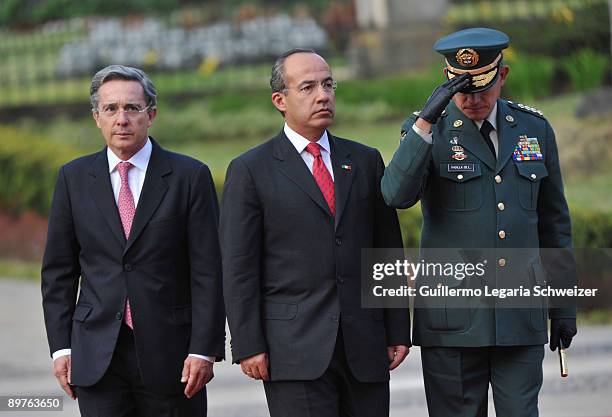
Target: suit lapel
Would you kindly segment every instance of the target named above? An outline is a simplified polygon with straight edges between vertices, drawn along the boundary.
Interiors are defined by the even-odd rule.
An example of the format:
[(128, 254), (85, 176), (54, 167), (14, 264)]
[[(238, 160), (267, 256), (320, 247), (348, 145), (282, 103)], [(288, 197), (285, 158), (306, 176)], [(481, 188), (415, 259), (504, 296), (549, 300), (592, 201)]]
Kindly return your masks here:
[(117, 206), (113, 192), (110, 180), (107, 152), (105, 147), (101, 152), (99, 152), (90, 169), (89, 174), (91, 177), (91, 183), (89, 190), (92, 199), (95, 203), (110, 229), (121, 245), (125, 245), (126, 241)]
[(140, 196), (128, 241), (124, 251), (126, 253), (139, 236), (164, 197), (168, 189), (168, 185), (164, 177), (172, 172), (171, 166), (167, 159), (166, 151), (164, 150), (151, 139), (153, 147), (142, 190)]
[[(451, 127), (451, 135), (455, 137), (455, 132), (459, 138), (458, 144), (465, 147), (492, 170), (496, 169), (495, 168), (496, 161), (475, 123), (464, 115), (456, 106), (453, 102), (448, 106), (450, 122), (453, 127)], [(457, 129), (457, 132), (452, 131)]]
[(508, 106), (506, 102), (502, 100), (498, 100), (498, 110), (497, 121), (499, 148), (498, 161), (496, 169), (496, 173), (500, 172), (506, 164), (512, 155), (517, 144), (518, 140), (516, 128), (517, 123), (516, 113)]
[(274, 140), (273, 153), (274, 158), (278, 161), (277, 167), (279, 171), (297, 185), (301, 189), (322, 209), (331, 216), (329, 207), (312, 174), (297, 151), (282, 131)]
[(338, 141), (328, 132), (328, 136), (330, 144), (332, 165), (334, 174), (334, 188), (336, 208), (335, 221), (335, 227), (337, 228), (344, 212), (355, 173), (356, 168), (350, 159), (350, 152), (344, 149)]

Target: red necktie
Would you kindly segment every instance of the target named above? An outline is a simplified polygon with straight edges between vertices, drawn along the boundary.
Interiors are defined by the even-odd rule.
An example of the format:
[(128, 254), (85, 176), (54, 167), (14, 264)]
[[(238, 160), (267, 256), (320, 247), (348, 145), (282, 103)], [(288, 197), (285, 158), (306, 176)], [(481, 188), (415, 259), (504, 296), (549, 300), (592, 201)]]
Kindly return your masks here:
[(312, 172), (315, 180), (319, 187), (331, 211), (332, 215), (335, 215), (334, 183), (329, 172), (322, 159), (320, 145), (312, 142), (306, 146), (306, 151), (311, 154), (314, 158), (313, 168)]
[[(128, 162), (122, 162), (117, 165), (117, 169), (120, 175), (121, 183), (118, 200), (118, 208), (126, 239), (129, 239), (130, 232), (136, 208), (133, 195), (128, 183), (128, 171), (134, 166)], [(129, 300), (126, 298), (126, 304), (124, 318), (125, 323), (131, 328), (133, 329), (133, 325)]]

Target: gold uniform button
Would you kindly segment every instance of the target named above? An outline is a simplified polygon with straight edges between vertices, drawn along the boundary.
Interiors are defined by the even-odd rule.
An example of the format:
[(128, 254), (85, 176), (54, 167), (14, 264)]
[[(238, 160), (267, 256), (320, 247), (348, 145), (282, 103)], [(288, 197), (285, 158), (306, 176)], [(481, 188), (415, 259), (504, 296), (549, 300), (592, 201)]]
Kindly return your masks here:
[(494, 178), (496, 183), (498, 183), (498, 184), (502, 182), (502, 179), (500, 175), (496, 175)]
[(461, 180), (465, 177), (461, 174), (459, 174), (458, 176), (457, 174), (457, 179), (460, 180)]
[(502, 267), (506, 266), (506, 260), (504, 258), (500, 258), (498, 261), (498, 265), (501, 267)]
[(505, 206), (503, 202), (501, 202), (497, 204), (497, 206), (500, 211), (504, 211), (505, 210)]
[(535, 174), (531, 174), (530, 177), (535, 180), (537, 177), (537, 175)]
[(500, 238), (501, 239), (505, 239), (506, 235), (505, 231), (504, 230), (500, 230), (498, 234)]

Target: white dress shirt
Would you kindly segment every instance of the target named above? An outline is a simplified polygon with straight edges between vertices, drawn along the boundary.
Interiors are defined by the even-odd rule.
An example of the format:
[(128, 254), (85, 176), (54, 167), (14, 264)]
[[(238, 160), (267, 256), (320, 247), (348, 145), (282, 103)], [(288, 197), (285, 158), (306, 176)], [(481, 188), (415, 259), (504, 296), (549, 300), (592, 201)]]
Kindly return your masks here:
[[(285, 123), (284, 128), (284, 133), (296, 149), (309, 169), (311, 173), (313, 172), (314, 156), (305, 150), (307, 146), (311, 142), (293, 130)], [(322, 159), (333, 180), (334, 180), (334, 175), (331, 160), (330, 146), (327, 131), (326, 130), (317, 142), (320, 146)]]
[[(126, 162), (130, 162), (134, 166), (128, 172), (128, 183), (134, 199), (135, 206), (137, 207), (145, 178), (152, 151), (152, 144), (149, 138), (143, 147)], [(117, 165), (123, 161), (107, 147), (107, 155), (110, 179), (113, 191), (115, 201), (118, 205), (119, 194), (121, 185), (121, 180)], [(52, 354), (53, 361), (62, 356), (71, 355), (71, 348), (58, 350)], [(206, 360), (210, 362), (214, 362), (216, 358), (195, 354), (188, 354), (191, 356)]]
[[(489, 115), (486, 120), (490, 122), (494, 129), (490, 133), (490, 137), (494, 147), (496, 156), (497, 157), (499, 150), (499, 140), (497, 132), (497, 125), (496, 121), (497, 117), (497, 103), (495, 103), (494, 107)], [(433, 143), (433, 136), (432, 132), (425, 132), (421, 129), (414, 123), (412, 128), (420, 137), (428, 143), (431, 144)], [(478, 121), (474, 121), (480, 131), (480, 129), (484, 121), (480, 120)]]

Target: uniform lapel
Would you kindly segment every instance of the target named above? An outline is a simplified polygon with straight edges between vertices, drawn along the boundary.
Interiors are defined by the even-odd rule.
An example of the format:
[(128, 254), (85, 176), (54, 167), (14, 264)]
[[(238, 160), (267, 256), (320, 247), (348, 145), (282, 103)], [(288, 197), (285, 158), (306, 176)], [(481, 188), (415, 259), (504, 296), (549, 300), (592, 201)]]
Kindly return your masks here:
[(281, 131), (278, 136), (274, 139), (273, 150), (273, 156), (278, 162), (277, 167), (279, 171), (293, 182), (302, 190), (322, 209), (331, 216), (329, 207), (312, 174), (295, 148), (283, 132)]
[(125, 250), (126, 253), (139, 236), (159, 205), (168, 190), (168, 185), (164, 177), (172, 173), (172, 169), (170, 164), (167, 159), (166, 152), (151, 139), (153, 147), (144, 182), (137, 207), (130, 234)]
[(449, 112), (448, 116), (451, 132), (451, 136), (458, 136), (458, 145), (466, 148), (493, 171), (495, 168), (496, 161), (475, 123), (464, 115), (456, 106), (452, 101), (447, 108)]
[(328, 136), (330, 144), (332, 165), (334, 174), (334, 189), (336, 209), (335, 220), (335, 227), (337, 228), (344, 212), (355, 173), (357, 167), (350, 161), (350, 153), (328, 132)]
[(107, 147), (98, 153), (90, 169), (89, 174), (91, 177), (91, 183), (89, 189), (90, 195), (113, 234), (122, 246), (126, 243), (125, 235), (123, 230), (110, 180), (109, 169), (107, 154)]
[(500, 172), (506, 164), (512, 155), (518, 141), (516, 126), (517, 126), (516, 115), (513, 110), (509, 107), (505, 101), (498, 99), (498, 110), (497, 121), (499, 148), (499, 152), (496, 170), (496, 174)]

